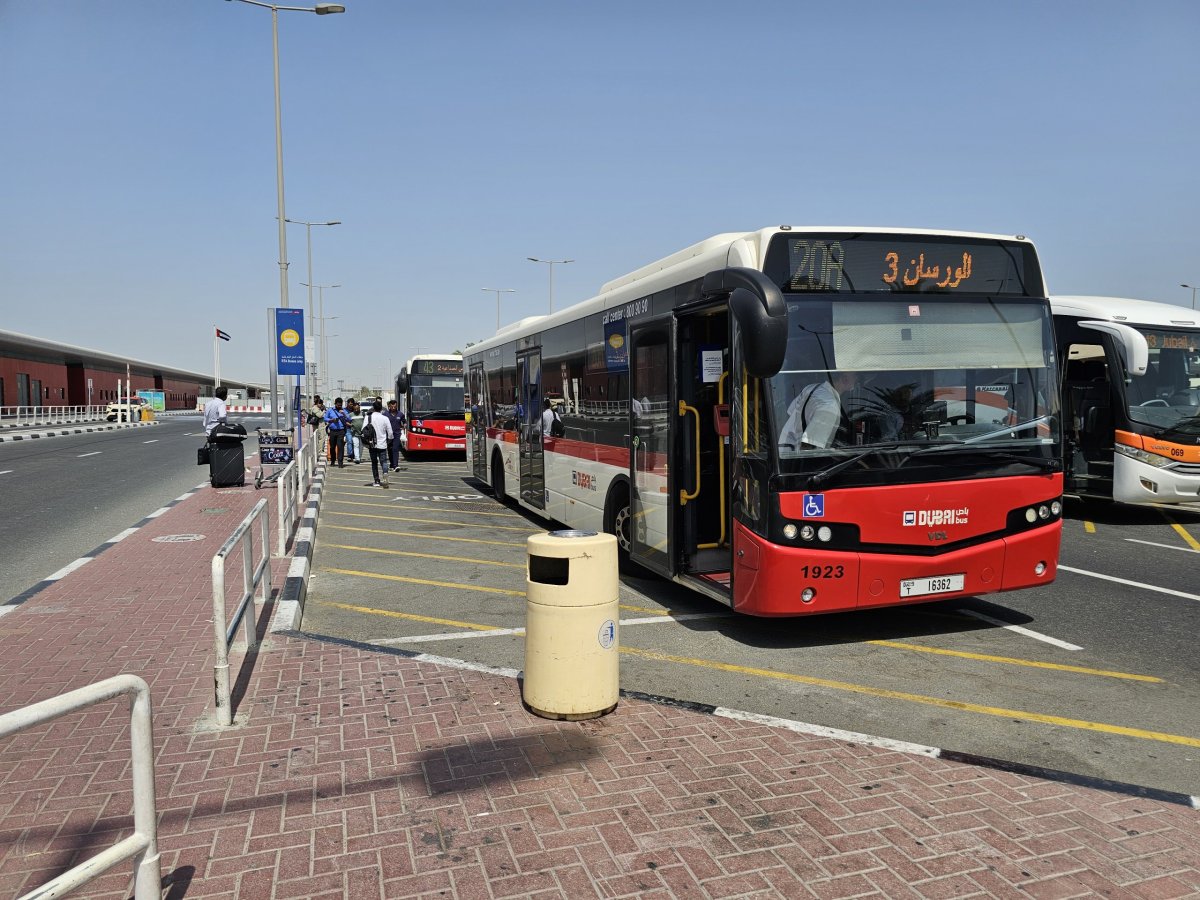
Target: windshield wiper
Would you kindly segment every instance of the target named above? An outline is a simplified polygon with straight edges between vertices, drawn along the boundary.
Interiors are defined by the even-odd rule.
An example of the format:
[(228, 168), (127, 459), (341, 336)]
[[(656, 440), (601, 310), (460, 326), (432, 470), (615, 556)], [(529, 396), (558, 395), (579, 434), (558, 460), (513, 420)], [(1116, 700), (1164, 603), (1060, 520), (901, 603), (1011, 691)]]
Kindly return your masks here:
[(1020, 423), (966, 439), (960, 442), (962, 444), (972, 444), (1007, 434), (1011, 432), (1021, 431), (1049, 421), (1053, 418), (1053, 415), (1043, 415)]
[(951, 452), (956, 451), (983, 454), (993, 458), (1006, 460), (1027, 465), (1049, 472), (1061, 471), (1061, 464), (1059, 460), (1025, 456), (999, 447), (972, 447), (968, 450), (964, 449), (965, 442), (936, 447), (923, 448), (908, 455), (903, 462), (915, 456), (926, 455), (941, 452)]
[(809, 476), (807, 484), (809, 490), (819, 490), (829, 478), (858, 462), (881, 451), (888, 450), (895, 450), (912, 442), (893, 442), (891, 443), (873, 445), (854, 455), (825, 468)]

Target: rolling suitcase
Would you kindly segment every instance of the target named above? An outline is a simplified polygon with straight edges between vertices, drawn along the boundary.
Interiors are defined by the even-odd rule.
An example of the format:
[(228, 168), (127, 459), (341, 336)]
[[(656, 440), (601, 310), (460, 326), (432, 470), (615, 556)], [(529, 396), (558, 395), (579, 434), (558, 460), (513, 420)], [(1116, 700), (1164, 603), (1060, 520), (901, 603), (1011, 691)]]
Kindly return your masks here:
[(210, 470), (210, 483), (215, 488), (244, 485), (246, 466), (241, 441), (211, 442), (209, 446)]

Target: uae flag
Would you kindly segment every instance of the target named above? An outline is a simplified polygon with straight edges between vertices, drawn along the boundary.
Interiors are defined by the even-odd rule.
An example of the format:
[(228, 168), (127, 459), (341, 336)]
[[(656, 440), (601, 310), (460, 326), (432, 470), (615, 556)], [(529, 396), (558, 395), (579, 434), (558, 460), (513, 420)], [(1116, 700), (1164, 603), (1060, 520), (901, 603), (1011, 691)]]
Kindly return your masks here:
[(230, 335), (218, 328), (216, 331), (216, 337), (222, 340), (227, 341), (231, 340)]

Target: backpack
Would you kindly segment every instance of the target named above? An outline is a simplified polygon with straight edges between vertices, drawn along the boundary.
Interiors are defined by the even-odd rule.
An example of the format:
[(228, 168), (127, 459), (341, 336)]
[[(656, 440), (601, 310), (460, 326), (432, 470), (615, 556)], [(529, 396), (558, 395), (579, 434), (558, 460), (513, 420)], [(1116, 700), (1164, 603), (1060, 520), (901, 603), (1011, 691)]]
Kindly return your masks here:
[(377, 436), (375, 428), (372, 423), (369, 416), (364, 422), (360, 432), (360, 439), (370, 447), (375, 445)]
[(562, 437), (565, 433), (565, 428), (558, 414), (557, 410), (553, 410), (553, 420), (550, 427), (550, 435), (556, 437)]
[(317, 413), (310, 411), (307, 416), (307, 423), (310, 427), (314, 427), (320, 423), (323, 419)]

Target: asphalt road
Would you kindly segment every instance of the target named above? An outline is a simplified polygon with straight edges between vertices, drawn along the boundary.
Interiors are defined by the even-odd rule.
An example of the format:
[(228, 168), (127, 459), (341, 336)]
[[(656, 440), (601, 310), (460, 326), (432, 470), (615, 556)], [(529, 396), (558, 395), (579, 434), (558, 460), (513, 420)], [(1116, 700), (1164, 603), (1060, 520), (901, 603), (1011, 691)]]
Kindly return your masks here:
[[(1089, 506), (1070, 502), (1067, 511), (1058, 581), (1041, 589), (850, 614), (766, 620), (731, 615), (722, 605), (658, 578), (623, 578), (620, 585), (620, 684), (627, 689), (1138, 785), (1200, 795), (1200, 669), (1195, 660), (1195, 637), (1200, 631), (1200, 512)], [(371, 488), (362, 466), (328, 473), (303, 630), (512, 669), (523, 668), (525, 537), (547, 524), (497, 503), (466, 476), (463, 463), (411, 461), (387, 491)]]
[[(125, 429), (0, 443), (0, 494), (4, 500), (0, 526), (0, 604), (55, 572), (207, 479), (209, 470), (196, 464), (196, 448), (204, 443), (200, 415), (161, 417), (155, 424)], [(253, 427), (267, 420), (243, 420), (252, 434), (245, 444), (248, 455), (255, 446)]]

